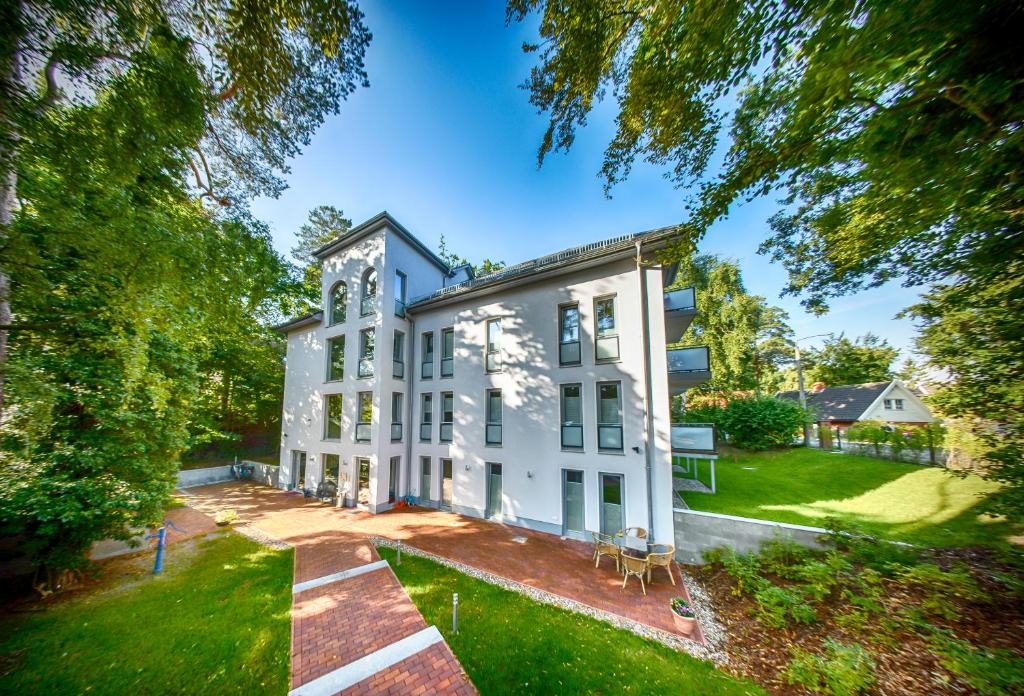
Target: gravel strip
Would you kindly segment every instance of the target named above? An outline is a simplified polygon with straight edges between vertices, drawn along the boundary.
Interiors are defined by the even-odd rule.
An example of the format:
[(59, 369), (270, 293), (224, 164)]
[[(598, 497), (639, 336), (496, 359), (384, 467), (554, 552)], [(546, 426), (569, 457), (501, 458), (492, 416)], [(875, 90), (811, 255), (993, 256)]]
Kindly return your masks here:
[(232, 529), (242, 535), (264, 546), (275, 549), (281, 550), (291, 548), (289, 544), (258, 529), (247, 522), (231, 525)]
[(683, 651), (697, 658), (711, 661), (718, 665), (724, 665), (727, 661), (726, 655), (719, 647), (724, 637), (724, 631), (714, 618), (711, 609), (707, 605), (708, 597), (702, 586), (694, 592), (696, 583), (690, 576), (683, 574), (693, 599), (698, 620), (705, 633), (707, 646), (621, 616), (545, 591), (495, 575), (461, 563), (382, 537), (370, 536), (369, 540), (375, 545), (393, 548), (401, 547), (402, 553), (428, 559), (469, 576), (522, 595), (536, 601), (590, 617), (648, 639), (654, 640), (676, 650)]
[(719, 622), (711, 599), (702, 582), (692, 575), (679, 568), (684, 583), (690, 595), (695, 615), (702, 631), (708, 650), (721, 655), (721, 661), (715, 659), (716, 664), (724, 664), (726, 661), (725, 646), (727, 642), (727, 632), (723, 625)]

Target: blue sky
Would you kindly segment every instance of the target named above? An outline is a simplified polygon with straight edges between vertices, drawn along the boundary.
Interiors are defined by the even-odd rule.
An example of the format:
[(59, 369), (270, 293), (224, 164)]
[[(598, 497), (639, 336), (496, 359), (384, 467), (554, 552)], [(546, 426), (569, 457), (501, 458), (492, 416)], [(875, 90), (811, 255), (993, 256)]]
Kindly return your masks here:
[[(287, 191), (276, 200), (256, 200), (253, 212), (272, 226), (276, 248), (286, 255), (310, 209), (321, 204), (335, 205), (357, 224), (385, 208), (433, 249), (443, 234), (450, 249), (476, 262), (486, 257), (512, 263), (588, 242), (684, 221), (683, 194), (664, 180), (661, 170), (638, 162), (628, 180), (605, 197), (598, 174), (605, 146), (614, 132), (614, 103), (600, 105), (568, 154), (551, 154), (539, 170), (535, 157), (547, 120), (529, 105), (527, 92), (520, 88), (535, 58), (520, 51), (523, 41), (537, 40), (533, 22), (505, 27), (503, 2), (434, 2), (364, 0), (361, 4), (374, 37), (365, 59), (371, 88), (358, 91), (343, 106), (340, 114), (327, 121), (301, 156), (292, 161)], [(797, 336), (844, 331), (852, 337), (872, 330), (908, 354), (915, 329), (910, 321), (894, 319), (896, 313), (916, 299), (916, 293), (895, 284), (836, 300), (829, 315), (817, 318), (804, 312), (797, 297), (778, 297), (785, 283), (785, 270), (755, 252), (768, 233), (767, 218), (779, 208), (774, 199), (764, 199), (739, 207), (709, 232), (699, 249), (739, 260), (747, 288), (788, 311)]]

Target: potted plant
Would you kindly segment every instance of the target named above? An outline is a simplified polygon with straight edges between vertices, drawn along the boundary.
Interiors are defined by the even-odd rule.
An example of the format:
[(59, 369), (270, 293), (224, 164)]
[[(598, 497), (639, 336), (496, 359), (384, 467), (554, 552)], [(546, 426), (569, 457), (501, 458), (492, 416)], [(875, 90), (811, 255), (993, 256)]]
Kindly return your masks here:
[(696, 626), (696, 621), (693, 609), (685, 598), (681, 597), (677, 597), (670, 600), (670, 608), (675, 626), (678, 631), (685, 636), (689, 636), (694, 633)]

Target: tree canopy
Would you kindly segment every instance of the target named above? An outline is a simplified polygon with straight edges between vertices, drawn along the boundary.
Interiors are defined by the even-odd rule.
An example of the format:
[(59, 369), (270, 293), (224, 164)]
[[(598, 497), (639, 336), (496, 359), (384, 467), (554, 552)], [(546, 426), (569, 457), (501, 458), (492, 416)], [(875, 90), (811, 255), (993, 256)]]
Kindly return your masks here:
[(303, 289), (310, 307), (320, 307), (321, 301), (322, 263), (313, 256), (313, 252), (326, 244), (348, 232), (352, 226), (352, 220), (345, 217), (343, 211), (329, 205), (321, 205), (310, 210), (307, 221), (297, 230), (297, 244), (291, 250), (291, 256), (298, 265), (302, 277)]
[(852, 340), (843, 335), (826, 339), (822, 348), (807, 351), (802, 358), (807, 379), (812, 382), (821, 382), (828, 386), (846, 385), (890, 380), (894, 377), (893, 364), (900, 353), (886, 341), (870, 332)]

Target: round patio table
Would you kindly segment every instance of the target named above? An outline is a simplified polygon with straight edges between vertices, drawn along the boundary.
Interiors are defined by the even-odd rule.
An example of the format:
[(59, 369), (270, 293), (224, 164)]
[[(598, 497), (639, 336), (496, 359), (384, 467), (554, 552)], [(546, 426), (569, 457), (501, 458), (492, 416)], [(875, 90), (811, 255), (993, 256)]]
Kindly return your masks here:
[(615, 537), (615, 544), (621, 548), (624, 555), (640, 559), (645, 559), (649, 554), (666, 552), (670, 549), (668, 544), (648, 543), (646, 540), (635, 537)]

